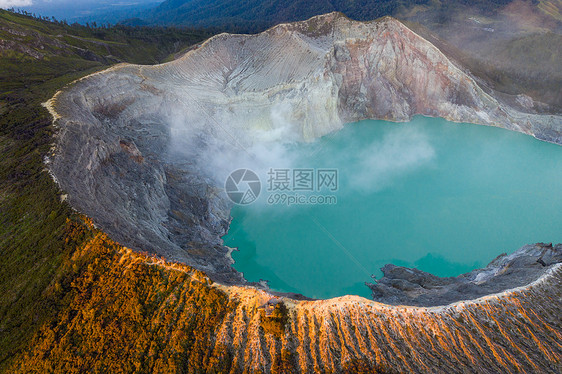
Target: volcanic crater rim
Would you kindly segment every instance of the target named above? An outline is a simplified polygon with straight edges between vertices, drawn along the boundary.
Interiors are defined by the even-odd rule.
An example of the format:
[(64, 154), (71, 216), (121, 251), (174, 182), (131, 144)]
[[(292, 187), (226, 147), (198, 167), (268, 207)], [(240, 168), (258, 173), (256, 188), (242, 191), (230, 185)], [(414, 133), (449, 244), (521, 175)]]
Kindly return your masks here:
[[(209, 39), (179, 59), (165, 64), (150, 66), (120, 64), (79, 79), (58, 92), (45, 104), (57, 128), (55, 150), (47, 160), (50, 173), (62, 190), (66, 192), (73, 208), (89, 217), (117, 241), (130, 248), (147, 251), (204, 271), (216, 282), (226, 285), (249, 285), (232, 267), (231, 249), (224, 247), (220, 239), (229, 228), (231, 208), (213, 184), (213, 176), (202, 174), (196, 162), (185, 171), (174, 164), (173, 156), (161, 163), (158, 156), (166, 153), (180, 130), (171, 127), (170, 120), (188, 123), (188, 134), (197, 133), (204, 141), (219, 145), (220, 150), (228, 154), (227, 139), (232, 136), (245, 145), (252, 146), (246, 137), (256, 129), (277, 130), (279, 125), (271, 117), (271, 110), (289, 103), (280, 115), (295, 125), (295, 134), (302, 140), (312, 139), (340, 129), (346, 123), (366, 118), (385, 119), (402, 122), (417, 114), (442, 117), (455, 122), (467, 122), (502, 127), (532, 135), (542, 140), (562, 144), (562, 117), (518, 112), (483, 91), (474, 80), (452, 64), (442, 52), (399, 22), (389, 17), (366, 23), (353, 21), (333, 13), (300, 22), (280, 25), (256, 35), (219, 34)], [(312, 22), (321, 22), (330, 33), (308, 36), (298, 31)], [(123, 139), (135, 145), (145, 161), (139, 163), (118, 144)], [(561, 265), (557, 264), (524, 288), (547, 280)], [(481, 297), (472, 301), (519, 291), (520, 287)], [(230, 124), (228, 130), (216, 127), (213, 122)], [(391, 63), (403, 67), (400, 72), (393, 70)], [(274, 34), (278, 27), (286, 32), (281, 36)], [(239, 48), (238, 40), (244, 40), (244, 48)], [(374, 83), (369, 77), (371, 73), (377, 77)], [(358, 56), (365, 61), (358, 67)]]

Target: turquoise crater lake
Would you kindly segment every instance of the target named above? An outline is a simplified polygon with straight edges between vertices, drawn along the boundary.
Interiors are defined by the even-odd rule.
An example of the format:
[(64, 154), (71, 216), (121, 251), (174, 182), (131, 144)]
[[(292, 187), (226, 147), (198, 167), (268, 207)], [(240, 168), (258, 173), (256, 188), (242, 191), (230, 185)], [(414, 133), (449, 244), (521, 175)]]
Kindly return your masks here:
[(254, 204), (234, 207), (231, 213), (233, 218), (228, 234), (223, 238), (225, 245), (239, 249), (233, 252), (234, 267), (250, 281), (268, 280), (270, 288), (277, 291), (301, 293), (309, 297), (326, 298), (351, 294), (370, 297), (370, 291), (363, 283), (371, 281), (370, 275), (381, 277), (380, 267), (389, 263), (417, 268), (441, 276), (456, 276), (487, 264), (503, 252), (512, 252), (526, 244), (538, 242), (562, 242), (562, 147), (537, 140), (527, 135), (491, 127), (453, 123), (437, 118), (415, 117), (411, 122), (402, 124), (369, 120), (346, 125), (342, 130), (324, 137), (310, 144), (293, 144), (285, 146), (287, 165), (270, 165), (274, 168), (338, 169), (338, 191), (297, 192), (301, 195), (335, 196), (336, 204), (311, 204), (305, 205), (267, 204), (278, 191), (269, 191), (268, 175), (258, 171), (262, 184), (261, 194)]

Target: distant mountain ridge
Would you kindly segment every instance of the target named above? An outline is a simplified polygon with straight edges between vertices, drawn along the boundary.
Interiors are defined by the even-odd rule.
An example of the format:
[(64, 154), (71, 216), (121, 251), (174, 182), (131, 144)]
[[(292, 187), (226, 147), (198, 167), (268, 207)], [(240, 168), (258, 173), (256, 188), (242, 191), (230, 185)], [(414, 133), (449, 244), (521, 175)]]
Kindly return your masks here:
[(232, 0), (167, 0), (158, 6), (143, 19), (149, 23), (194, 26), (211, 26), (229, 29), (231, 31), (241, 31), (252, 32), (261, 31), (277, 23), (305, 20), (313, 16), (335, 11), (341, 12), (353, 19), (362, 21), (375, 19), (387, 15), (393, 15), (397, 12), (419, 6), (423, 6), (442, 10), (447, 12), (452, 8), (465, 5), (472, 6), (491, 11), (507, 4), (513, 0), (470, 1), (462, 0), (446, 0), (438, 2), (431, 0), (367, 0), (363, 1), (327, 0), (315, 0), (311, 1), (303, 0), (250, 0), (243, 2)]

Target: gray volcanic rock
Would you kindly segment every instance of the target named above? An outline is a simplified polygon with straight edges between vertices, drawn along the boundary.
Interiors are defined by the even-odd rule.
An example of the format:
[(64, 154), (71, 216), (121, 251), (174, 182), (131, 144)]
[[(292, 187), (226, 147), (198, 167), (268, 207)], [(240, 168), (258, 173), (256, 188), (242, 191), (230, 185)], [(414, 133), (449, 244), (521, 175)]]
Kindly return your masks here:
[[(469, 75), (451, 63), (443, 53), (396, 20), (388, 17), (367, 23), (352, 21), (336, 12), (297, 23), (280, 25), (258, 35), (217, 35), (176, 61), (156, 66), (119, 65), (78, 81), (55, 96), (48, 105), (59, 128), (56, 147), (49, 161), (49, 169), (67, 195), (71, 205), (88, 216), (115, 240), (126, 246), (164, 256), (169, 260), (183, 262), (207, 273), (212, 279), (226, 283), (245, 283), (243, 277), (231, 267), (230, 250), (222, 245), (221, 238), (228, 230), (230, 205), (222, 189), (226, 174), (240, 166), (240, 160), (254, 161), (253, 148), (286, 140), (309, 141), (342, 128), (344, 123), (369, 118), (406, 121), (416, 114), (442, 117), (454, 121), (497, 126), (530, 134), (542, 139), (562, 143), (562, 121), (560, 117), (529, 114), (514, 110), (483, 91)], [(408, 282), (399, 287), (408, 288), (416, 282)]]
[(442, 278), (422, 271), (389, 264), (381, 269), (385, 276), (374, 283), (366, 283), (371, 288), (374, 301), (394, 305), (401, 305), (432, 306), (445, 305), (462, 300), (471, 300), (487, 295), (501, 292), (508, 289), (524, 286), (534, 281), (562, 261), (562, 244), (555, 245), (539, 243), (534, 245), (527, 245), (509, 255), (503, 254), (494, 259), (488, 266), (482, 269), (477, 269), (457, 277)]

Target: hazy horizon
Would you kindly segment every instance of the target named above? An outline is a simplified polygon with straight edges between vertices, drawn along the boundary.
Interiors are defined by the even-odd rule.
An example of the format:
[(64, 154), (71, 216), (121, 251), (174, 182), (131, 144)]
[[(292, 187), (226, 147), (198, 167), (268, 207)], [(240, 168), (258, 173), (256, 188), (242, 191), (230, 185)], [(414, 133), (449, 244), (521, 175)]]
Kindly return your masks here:
[(39, 16), (54, 17), (59, 20), (66, 20), (70, 22), (77, 22), (81, 23), (90, 22), (116, 23), (122, 20), (136, 16), (135, 13), (155, 7), (165, 0), (68, 0), (0, 0), (0, 8), (7, 9), (13, 8), (22, 10), (33, 13)]

